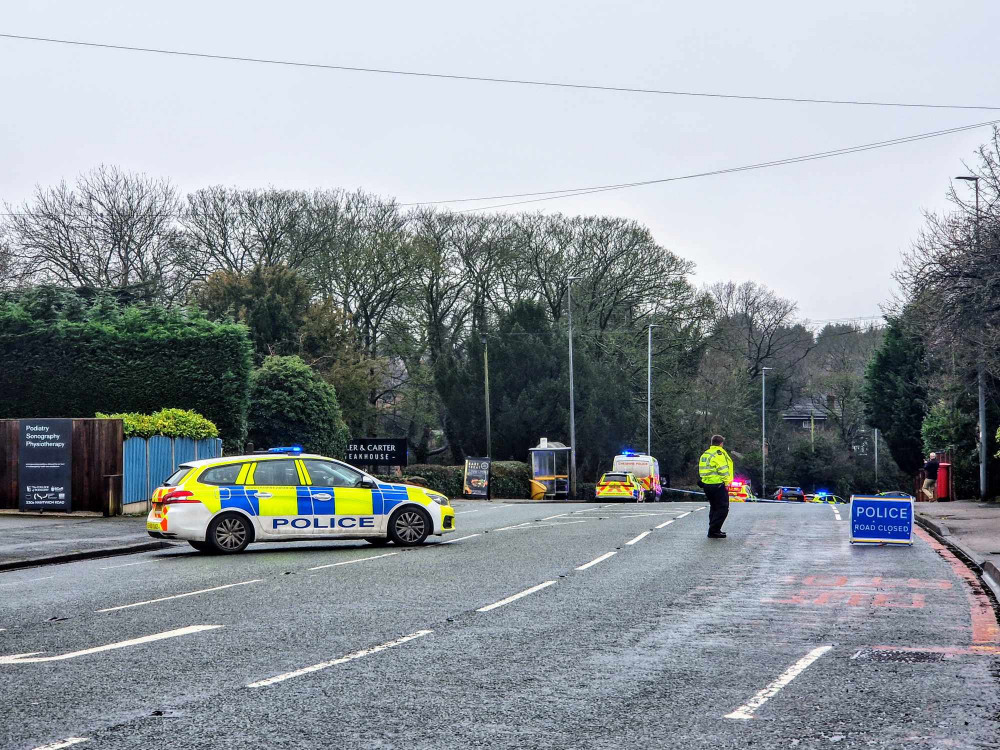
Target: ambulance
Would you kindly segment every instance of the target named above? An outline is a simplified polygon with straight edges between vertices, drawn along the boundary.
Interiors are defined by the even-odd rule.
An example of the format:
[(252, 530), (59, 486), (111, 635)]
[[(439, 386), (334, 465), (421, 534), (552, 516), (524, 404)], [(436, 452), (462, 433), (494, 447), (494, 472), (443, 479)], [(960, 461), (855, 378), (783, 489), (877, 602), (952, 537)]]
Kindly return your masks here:
[(242, 552), (251, 542), (279, 542), (303, 540), (360, 539), (379, 546), (391, 542), (402, 547), (422, 544), (429, 536), (447, 534), (455, 530), (455, 514), (446, 495), (418, 486), (384, 482), (343, 462), (322, 456), (302, 453), (301, 447), (274, 448), (264, 453), (184, 462), (152, 495), (152, 508), (147, 517), (147, 533), (154, 538), (184, 540), (200, 552), (227, 554)]
[(660, 481), (660, 471), (657, 459), (649, 455), (636, 453), (631, 451), (624, 451), (614, 458), (612, 471), (616, 473), (628, 473), (633, 475), (638, 481), (643, 491), (645, 501), (658, 501), (662, 492)]

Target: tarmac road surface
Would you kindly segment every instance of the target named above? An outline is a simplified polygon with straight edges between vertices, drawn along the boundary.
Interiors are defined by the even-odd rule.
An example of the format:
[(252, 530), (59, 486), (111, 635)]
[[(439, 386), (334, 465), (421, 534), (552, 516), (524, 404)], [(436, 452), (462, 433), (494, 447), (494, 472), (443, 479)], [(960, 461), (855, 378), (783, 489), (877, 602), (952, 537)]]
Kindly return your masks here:
[(1000, 636), (993, 607), (968, 569), (922, 531), (912, 548), (850, 547), (846, 515), (827, 505), (733, 504), (726, 541), (706, 539), (707, 511), (700, 503), (621, 505), (513, 505), (458, 502), (458, 531), (416, 550), (348, 542), (252, 546), (242, 557), (208, 557), (184, 547), (0, 574), (0, 747), (5, 748), (509, 748), (797, 748), (830, 747), (984, 748), (1000, 746)]

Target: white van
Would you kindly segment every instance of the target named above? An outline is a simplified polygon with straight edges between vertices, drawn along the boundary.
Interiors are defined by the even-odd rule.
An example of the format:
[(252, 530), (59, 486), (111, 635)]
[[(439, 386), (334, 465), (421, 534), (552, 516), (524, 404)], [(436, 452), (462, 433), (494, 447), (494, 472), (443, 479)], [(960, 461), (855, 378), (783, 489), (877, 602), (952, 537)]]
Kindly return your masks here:
[(614, 457), (613, 472), (623, 472), (632, 473), (638, 480), (644, 491), (646, 501), (659, 501), (662, 491), (660, 480), (660, 471), (657, 459), (649, 455), (626, 451)]

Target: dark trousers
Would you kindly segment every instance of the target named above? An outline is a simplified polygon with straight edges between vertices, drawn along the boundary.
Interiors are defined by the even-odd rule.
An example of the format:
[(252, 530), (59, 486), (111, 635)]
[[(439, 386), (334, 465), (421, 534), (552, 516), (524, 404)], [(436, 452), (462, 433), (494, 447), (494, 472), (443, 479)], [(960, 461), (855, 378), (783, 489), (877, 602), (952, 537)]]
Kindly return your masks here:
[(708, 532), (713, 533), (720, 532), (729, 512), (729, 497), (727, 488), (725, 484), (703, 484), (702, 486), (710, 504), (709, 523)]

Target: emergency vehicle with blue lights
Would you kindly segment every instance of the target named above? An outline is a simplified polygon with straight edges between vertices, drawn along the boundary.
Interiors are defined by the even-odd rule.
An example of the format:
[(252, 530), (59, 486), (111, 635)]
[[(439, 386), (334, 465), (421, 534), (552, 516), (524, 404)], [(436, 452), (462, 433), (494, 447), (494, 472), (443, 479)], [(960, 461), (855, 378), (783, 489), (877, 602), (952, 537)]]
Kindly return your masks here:
[(431, 535), (441, 535), (455, 530), (455, 514), (447, 497), (431, 489), (399, 483), (384, 482), (344, 462), (318, 455), (303, 453), (299, 447), (289, 447), (248, 455), (223, 457), (185, 462), (153, 493), (152, 508), (147, 517), (147, 531), (153, 538), (185, 540), (198, 551), (225, 554), (242, 552), (251, 542), (279, 542), (305, 540), (360, 539), (373, 544), (420, 545)]
[(645, 501), (655, 501), (660, 499), (662, 492), (660, 477), (660, 468), (657, 459), (649, 455), (637, 453), (625, 449), (621, 454), (615, 456), (612, 468), (613, 473), (625, 473), (632, 474), (642, 487)]

